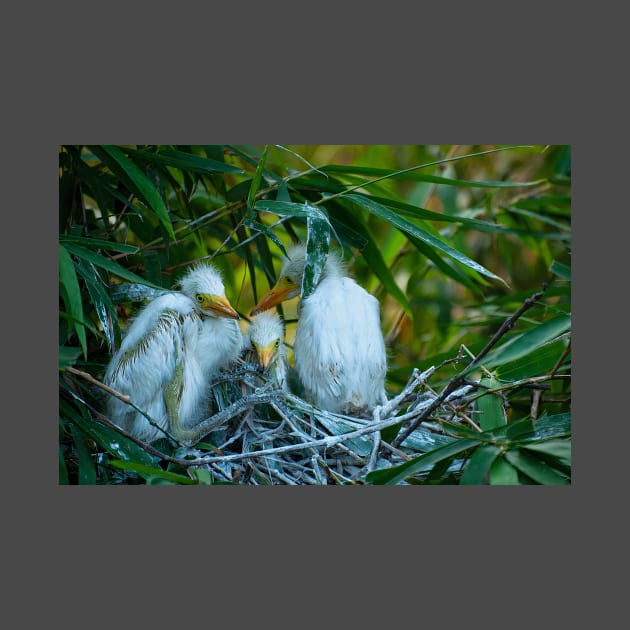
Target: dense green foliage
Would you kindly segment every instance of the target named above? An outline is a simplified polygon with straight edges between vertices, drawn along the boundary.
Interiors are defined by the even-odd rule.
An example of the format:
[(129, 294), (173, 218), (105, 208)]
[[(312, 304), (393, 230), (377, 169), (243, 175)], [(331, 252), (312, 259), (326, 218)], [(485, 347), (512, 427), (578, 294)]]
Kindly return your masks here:
[[(129, 319), (152, 289), (169, 289), (192, 261), (210, 260), (222, 270), (227, 296), (246, 322), (249, 311), (274, 282), (286, 247), (294, 241), (309, 242), (314, 268), (330, 248), (342, 251), (354, 278), (381, 301), (382, 326), (388, 349), (388, 397), (399, 394), (414, 372), (436, 368), (425, 388), (438, 394), (450, 386), (476, 382), (474, 393), (460, 408), (436, 407), (409, 440), (403, 439), (410, 423), (393, 424), (382, 431), (381, 439), (404, 456), (404, 461), (379, 465), (356, 478), (355, 483), (570, 484), (571, 471), (570, 375), (571, 295), (571, 158), (569, 146), (290, 146), (69, 146), (59, 147), (60, 401), (59, 482), (74, 484), (149, 483), (216, 483), (210, 470), (185, 468), (154, 451), (127, 439), (99, 417), (105, 394), (97, 385)], [(282, 307), (290, 347), (297, 317), (297, 299)], [(498, 331), (496, 342), (473, 363)], [(511, 326), (501, 327), (512, 316)]]

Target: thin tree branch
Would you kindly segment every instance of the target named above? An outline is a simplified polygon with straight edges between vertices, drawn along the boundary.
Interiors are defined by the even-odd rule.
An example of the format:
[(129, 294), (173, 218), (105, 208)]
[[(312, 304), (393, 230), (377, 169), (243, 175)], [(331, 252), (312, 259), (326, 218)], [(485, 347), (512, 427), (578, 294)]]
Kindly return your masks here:
[(480, 351), (470, 364), (453, 379), (448, 384), (437, 398), (420, 417), (416, 418), (406, 429), (398, 434), (391, 444), (397, 448), (421, 423), (426, 418), (442, 404), (451, 393), (463, 385), (465, 381), (465, 375), (469, 373), (472, 367), (476, 366), (481, 360), (514, 325), (516, 321), (540, 299), (544, 294), (548, 286), (545, 282), (542, 286), (542, 290), (527, 298), (517, 312), (506, 319), (484, 348)]

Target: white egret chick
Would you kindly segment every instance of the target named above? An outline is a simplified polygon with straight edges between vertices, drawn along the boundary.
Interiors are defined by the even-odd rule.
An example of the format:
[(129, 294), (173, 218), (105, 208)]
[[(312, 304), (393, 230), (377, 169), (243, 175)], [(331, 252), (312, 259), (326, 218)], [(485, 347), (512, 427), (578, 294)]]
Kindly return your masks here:
[(255, 364), (266, 373), (279, 387), (288, 392), (287, 376), (288, 370), (288, 363), (284, 341), (284, 325), (277, 313), (269, 310), (262, 313), (253, 319), (246, 333), (243, 344), (243, 358), (246, 362)]
[[(377, 405), (385, 402), (386, 351), (380, 324), (379, 302), (346, 274), (342, 261), (337, 255), (329, 254), (315, 290), (300, 303), (294, 347), (295, 367), (305, 389), (305, 398), (321, 409), (352, 415), (366, 415)], [(306, 249), (304, 245), (296, 245), (288, 253), (288, 260), (284, 263), (277, 283), (252, 311), (253, 315), (300, 294), (305, 264)]]
[[(105, 384), (127, 396), (158, 425), (179, 441), (187, 445), (195, 444), (204, 434), (202, 419), (208, 401), (210, 380), (223, 367), (236, 360), (242, 346), (243, 337), (238, 322), (239, 316), (225, 296), (224, 285), (219, 271), (210, 265), (198, 264), (191, 268), (180, 281), (181, 292), (169, 292), (154, 299), (141, 311), (128, 328), (120, 347), (111, 360), (104, 378)], [(144, 416), (129, 405), (112, 396), (108, 401), (108, 413), (111, 420), (136, 437), (147, 442), (166, 437), (164, 433), (150, 424)]]

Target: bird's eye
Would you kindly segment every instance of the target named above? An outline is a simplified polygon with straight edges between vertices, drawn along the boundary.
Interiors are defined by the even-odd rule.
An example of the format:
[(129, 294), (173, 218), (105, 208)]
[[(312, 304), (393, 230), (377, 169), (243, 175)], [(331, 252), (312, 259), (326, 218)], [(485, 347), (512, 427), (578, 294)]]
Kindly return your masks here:
[(275, 342), (275, 346), (276, 350), (278, 347), (279, 349), (280, 341), (278, 338)]
[(199, 303), (203, 303), (204, 299), (202, 295), (198, 294), (197, 293), (196, 298), (197, 302)]

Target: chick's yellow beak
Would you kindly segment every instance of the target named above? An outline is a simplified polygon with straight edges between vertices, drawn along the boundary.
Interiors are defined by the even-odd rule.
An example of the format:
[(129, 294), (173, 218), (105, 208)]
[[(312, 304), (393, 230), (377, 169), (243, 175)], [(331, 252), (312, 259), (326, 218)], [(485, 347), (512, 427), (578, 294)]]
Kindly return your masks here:
[(203, 301), (200, 301), (201, 308), (205, 311), (209, 311), (218, 316), (235, 319), (240, 319), (239, 315), (237, 312), (231, 305), (225, 296), (207, 295), (202, 295)]
[(270, 367), (272, 360), (274, 356), (274, 344), (270, 344), (269, 346), (262, 348), (258, 349), (258, 353), (259, 365), (266, 370)]

